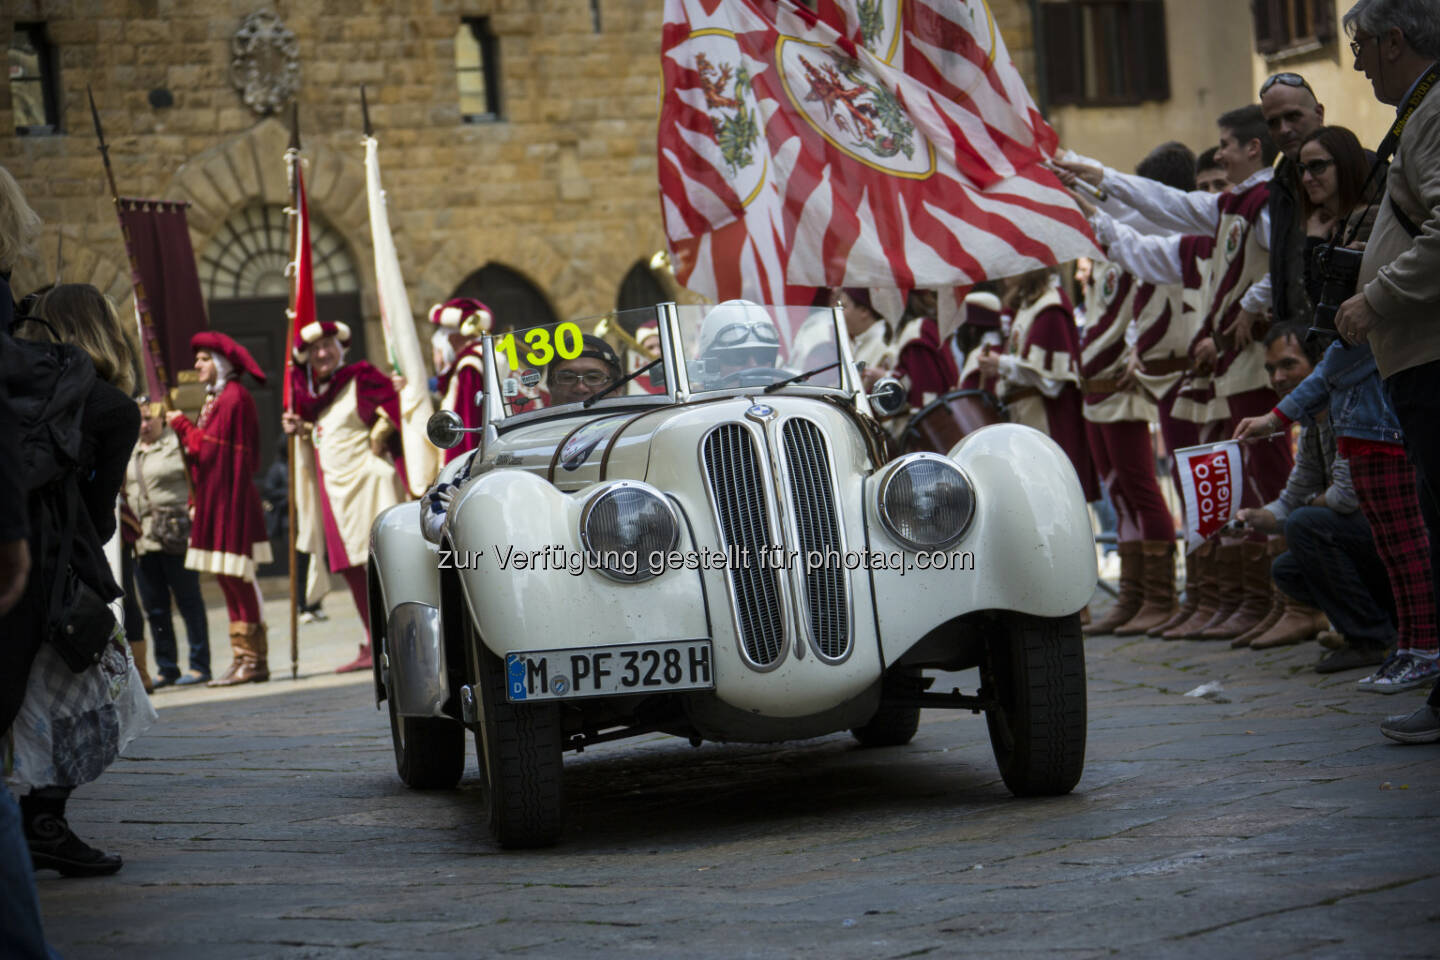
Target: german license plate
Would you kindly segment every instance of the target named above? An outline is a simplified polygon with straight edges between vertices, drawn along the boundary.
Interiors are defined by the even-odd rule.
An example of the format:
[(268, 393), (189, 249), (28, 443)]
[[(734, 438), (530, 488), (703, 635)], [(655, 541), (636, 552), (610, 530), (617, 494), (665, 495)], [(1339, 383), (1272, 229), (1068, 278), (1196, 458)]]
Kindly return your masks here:
[(522, 702), (715, 688), (710, 639), (698, 639), (664, 643), (553, 650), (510, 652), (506, 654), (507, 699), (511, 702)]

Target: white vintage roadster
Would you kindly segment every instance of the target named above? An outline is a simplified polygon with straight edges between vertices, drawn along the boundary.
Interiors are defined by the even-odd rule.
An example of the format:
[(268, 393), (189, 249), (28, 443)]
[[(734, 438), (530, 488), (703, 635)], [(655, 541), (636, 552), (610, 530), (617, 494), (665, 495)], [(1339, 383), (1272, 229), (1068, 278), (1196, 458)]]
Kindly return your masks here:
[[(611, 319), (612, 327), (658, 326), (659, 354), (639, 369), (645, 391), (628, 380), (573, 403), (554, 391), (551, 374), (582, 352), (587, 322), (521, 330), (484, 340), (484, 422), (477, 451), (446, 466), (446, 508), (413, 501), (383, 513), (372, 527), (369, 592), (377, 700), (388, 702), (398, 774), (411, 788), (451, 788), (464, 772), (466, 728), (475, 731), (491, 832), (505, 848), (553, 844), (564, 828), (563, 754), (655, 730), (701, 741), (775, 742), (849, 731), (865, 746), (904, 745), (916, 733), (921, 707), (983, 710), (1003, 781), (1018, 796), (1068, 793), (1082, 774), (1086, 734), (1085, 676), (1078, 613), (1091, 597), (1097, 578), (1090, 522), (1074, 470), (1053, 441), (1028, 427), (1000, 424), (973, 431), (943, 455), (921, 451), (897, 457), (872, 414), (905, 399), (893, 381), (865, 395), (839, 312), (733, 303), (712, 307), (667, 305)], [(978, 691), (931, 692), (926, 672), (980, 668)], [(444, 412), (431, 421), (431, 440), (452, 448), (461, 438), (458, 419)]]

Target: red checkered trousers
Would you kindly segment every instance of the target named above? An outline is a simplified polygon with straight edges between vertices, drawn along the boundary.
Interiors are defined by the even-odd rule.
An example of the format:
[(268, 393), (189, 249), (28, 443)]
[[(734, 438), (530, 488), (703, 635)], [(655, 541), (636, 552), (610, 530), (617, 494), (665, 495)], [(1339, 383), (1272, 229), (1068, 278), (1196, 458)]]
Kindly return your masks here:
[(1361, 509), (1371, 526), (1377, 550), (1388, 573), (1398, 616), (1398, 651), (1417, 650), (1433, 654), (1440, 646), (1436, 625), (1437, 608), (1430, 563), (1429, 541), (1420, 510), (1413, 468), (1398, 446), (1396, 455), (1366, 453), (1350, 456), (1351, 475)]

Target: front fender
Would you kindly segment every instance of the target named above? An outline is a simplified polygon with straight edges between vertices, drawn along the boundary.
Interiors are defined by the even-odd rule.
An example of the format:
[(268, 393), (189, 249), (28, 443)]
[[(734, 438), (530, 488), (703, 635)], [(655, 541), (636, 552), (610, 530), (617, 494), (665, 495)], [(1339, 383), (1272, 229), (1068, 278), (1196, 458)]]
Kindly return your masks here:
[[(377, 614), (382, 621), (371, 623), (372, 640), (380, 641), (375, 653), (377, 698), (395, 696), (397, 712), (403, 716), (444, 716), (441, 706), (448, 697), (449, 686), (443, 640), (439, 622), (440, 598), (437, 564), (438, 547), (423, 537), (420, 524), (421, 501), (412, 501), (382, 511), (372, 526), (370, 542), (371, 585), (380, 595), (370, 598), (373, 620)], [(389, 678), (381, 676), (382, 654), (388, 664)]]
[[(594, 571), (574, 569), (573, 563), (583, 555), (578, 533), (580, 511), (593, 485), (569, 495), (529, 472), (498, 469), (474, 479), (453, 504), (446, 525), (446, 541), (437, 563), (456, 568), (467, 607), (486, 646), (499, 657), (512, 650), (570, 648), (712, 637), (699, 571), (671, 569), (644, 583), (620, 583)], [(682, 518), (679, 551), (694, 548)]]
[(878, 612), (885, 662), (893, 663), (922, 636), (957, 616), (980, 610), (1016, 611), (1046, 618), (1074, 614), (1091, 599), (1098, 579), (1092, 527), (1081, 486), (1066, 453), (1049, 437), (1029, 427), (998, 423), (965, 436), (948, 454), (968, 475), (975, 490), (976, 512), (967, 534), (948, 552), (958, 559), (943, 570), (917, 570), (914, 557), (880, 524), (873, 481), (867, 493), (871, 548), (886, 553), (901, 552), (905, 561), (898, 569), (871, 570), (876, 597), (905, 598), (905, 602), (880, 603)]

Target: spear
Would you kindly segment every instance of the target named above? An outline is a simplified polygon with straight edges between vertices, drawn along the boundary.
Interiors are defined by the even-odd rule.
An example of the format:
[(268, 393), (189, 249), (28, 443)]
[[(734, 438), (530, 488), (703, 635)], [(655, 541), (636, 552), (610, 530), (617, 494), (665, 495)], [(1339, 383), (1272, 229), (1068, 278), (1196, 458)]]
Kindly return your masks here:
[(140, 339), (145, 349), (145, 369), (147, 389), (152, 400), (158, 399), (169, 409), (168, 378), (159, 340), (155, 330), (144, 285), (133, 249), (131, 233), (122, 214), (122, 205), (101, 123), (91, 89), (87, 84), (87, 94), (93, 122), (113, 202), (115, 206), (130, 267)]
[(63, 263), (63, 230), (57, 232), (57, 260), (54, 285), (58, 286), (62, 283)]
[[(298, 103), (292, 105), (291, 137), (285, 154), (287, 165), (287, 178), (290, 191), (289, 248), (295, 258), (293, 266), (297, 274), (290, 286), (286, 341), (284, 346), (285, 356), (284, 413), (294, 413), (292, 383), (294, 336), (294, 318), (297, 305), (298, 274), (300, 257), (297, 248), (299, 209), (298, 167), (300, 162), (300, 144), (298, 124)], [(298, 678), (298, 625), (296, 472), (298, 433), (291, 433), (287, 445), (288, 469), (288, 560), (290, 605), (289, 618), (292, 667), (292, 680)]]

